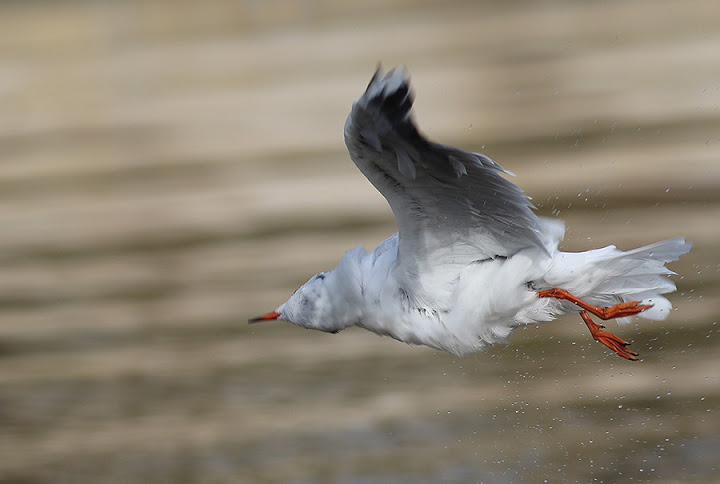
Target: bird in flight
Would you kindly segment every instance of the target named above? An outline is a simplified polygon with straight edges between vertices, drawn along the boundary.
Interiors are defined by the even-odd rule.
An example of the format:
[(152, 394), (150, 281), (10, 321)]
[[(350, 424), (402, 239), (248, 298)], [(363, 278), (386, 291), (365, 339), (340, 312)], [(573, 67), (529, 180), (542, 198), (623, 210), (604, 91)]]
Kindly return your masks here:
[(414, 345), (424, 345), (460, 356), (486, 349), (493, 344), (505, 341), (517, 326), (554, 320), (559, 315), (578, 312), (595, 339), (629, 361), (637, 358), (626, 342), (594, 322), (591, 315), (604, 320), (638, 315), (650, 319), (666, 319), (672, 307), (663, 295), (676, 289), (665, 264), (688, 252), (692, 246), (681, 237), (622, 252), (613, 246), (576, 253), (559, 251), (558, 246), (564, 235), (563, 221), (537, 216), (524, 192), (503, 175), (512, 175), (487, 156), (432, 142), (419, 132), (411, 116), (413, 97), (405, 71), (401, 66), (385, 74), (379, 67), (364, 93), (353, 105), (344, 128), (345, 143), (356, 166), (388, 201), (399, 230), (370, 253), (359, 247), (348, 251), (332, 271), (314, 275), (277, 309), (249, 321), (283, 320), (307, 328), (334, 333), (354, 325)]

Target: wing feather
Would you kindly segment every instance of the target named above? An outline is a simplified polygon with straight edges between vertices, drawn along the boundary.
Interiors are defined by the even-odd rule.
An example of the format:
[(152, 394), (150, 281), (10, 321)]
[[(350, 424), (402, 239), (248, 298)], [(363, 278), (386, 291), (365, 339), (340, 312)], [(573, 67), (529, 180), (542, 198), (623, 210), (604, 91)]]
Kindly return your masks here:
[(524, 248), (536, 246), (548, 252), (544, 242), (543, 225), (532, 210), (532, 205), (521, 189), (502, 176), (509, 173), (489, 157), (429, 141), (419, 133), (411, 117), (413, 97), (407, 76), (402, 68), (396, 68), (385, 75), (378, 69), (364, 94), (354, 104), (345, 126), (345, 140), (350, 154), (355, 164), (388, 201), (395, 215), (399, 231), (398, 262), (407, 273), (415, 276), (440, 264), (454, 263), (464, 265), (474, 260), (499, 256), (509, 256)]

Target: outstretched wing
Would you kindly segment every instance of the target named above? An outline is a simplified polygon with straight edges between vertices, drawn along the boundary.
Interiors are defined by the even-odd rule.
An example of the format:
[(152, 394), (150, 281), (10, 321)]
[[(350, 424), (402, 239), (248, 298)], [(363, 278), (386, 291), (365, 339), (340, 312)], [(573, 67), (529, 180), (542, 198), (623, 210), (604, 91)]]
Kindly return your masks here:
[(542, 238), (542, 225), (521, 189), (500, 175), (508, 172), (487, 156), (431, 142), (419, 133), (410, 115), (413, 101), (408, 78), (402, 68), (396, 68), (385, 75), (378, 69), (363, 95), (354, 104), (345, 126), (345, 141), (354, 163), (388, 201), (394, 213), (399, 231), (398, 265), (409, 277), (417, 277), (426, 272), (435, 272), (436, 266), (464, 265), (475, 260), (500, 256), (509, 256), (526, 247), (536, 246), (546, 250)]

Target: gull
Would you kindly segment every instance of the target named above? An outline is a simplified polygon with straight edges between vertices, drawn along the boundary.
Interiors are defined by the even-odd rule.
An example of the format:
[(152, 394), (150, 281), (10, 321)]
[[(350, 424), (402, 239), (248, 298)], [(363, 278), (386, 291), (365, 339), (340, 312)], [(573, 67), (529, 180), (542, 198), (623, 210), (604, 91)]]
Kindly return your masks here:
[(667, 276), (676, 274), (664, 266), (689, 251), (692, 245), (680, 237), (624, 252), (612, 246), (581, 252), (562, 252), (558, 247), (565, 233), (563, 221), (538, 216), (524, 192), (504, 176), (511, 174), (486, 155), (432, 142), (419, 132), (411, 116), (413, 95), (403, 66), (384, 74), (379, 67), (362, 96), (353, 105), (344, 128), (344, 138), (353, 163), (389, 202), (399, 229), (370, 253), (360, 247), (347, 251), (333, 271), (315, 274), (278, 308), (248, 322), (283, 320), (305, 328), (334, 333), (354, 325), (412, 345), (424, 345), (460, 356), (481, 351), (497, 343), (505, 342), (516, 327), (550, 321), (566, 313), (578, 313), (589, 329), (593, 338), (626, 359), (633, 360), (639, 355), (626, 347), (630, 344), (594, 322), (591, 316), (627, 322), (633, 314), (655, 320), (665, 319), (673, 307), (664, 296), (677, 288)]

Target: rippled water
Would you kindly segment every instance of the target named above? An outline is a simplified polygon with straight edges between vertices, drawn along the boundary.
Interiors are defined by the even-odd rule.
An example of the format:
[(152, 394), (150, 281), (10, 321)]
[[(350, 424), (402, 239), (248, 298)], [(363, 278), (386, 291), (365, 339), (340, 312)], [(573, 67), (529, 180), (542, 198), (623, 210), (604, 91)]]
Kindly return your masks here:
[[(718, 261), (720, 191), (720, 8), (716, 2), (531, 2), (512, 7), (490, 2), (196, 2), (6, 2), (0, 6), (0, 470), (1, 482), (560, 482), (707, 482), (720, 479), (716, 457), (720, 452), (720, 391)], [(565, 250), (582, 250), (614, 243), (624, 249), (683, 234), (695, 244), (691, 253), (672, 265), (679, 291), (671, 298), (677, 310), (665, 323), (642, 321), (616, 330), (642, 355), (639, 362), (624, 361), (594, 343), (577, 317), (518, 330), (508, 345), (462, 359), (351, 329), (334, 336), (277, 323), (248, 326), (245, 319), (273, 309), (313, 273), (333, 268), (346, 249), (362, 244), (369, 249), (396, 230), (388, 207), (347, 158), (341, 130), (352, 101), (362, 92), (378, 61), (406, 64), (414, 79), (417, 121), (432, 139), (487, 153), (513, 172), (543, 215), (562, 217), (568, 225)]]

